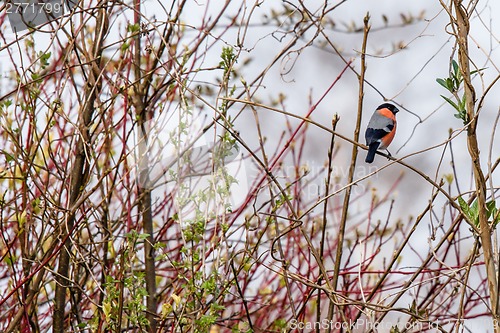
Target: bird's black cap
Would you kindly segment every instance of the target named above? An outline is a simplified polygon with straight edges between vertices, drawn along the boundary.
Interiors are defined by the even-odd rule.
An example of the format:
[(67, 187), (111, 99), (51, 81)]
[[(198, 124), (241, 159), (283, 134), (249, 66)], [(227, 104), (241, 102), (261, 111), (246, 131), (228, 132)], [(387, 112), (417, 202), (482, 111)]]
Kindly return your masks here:
[(399, 110), (397, 107), (392, 104), (388, 103), (385, 103), (381, 105), (376, 109), (378, 110), (386, 108), (392, 112), (394, 114), (395, 114), (400, 111)]

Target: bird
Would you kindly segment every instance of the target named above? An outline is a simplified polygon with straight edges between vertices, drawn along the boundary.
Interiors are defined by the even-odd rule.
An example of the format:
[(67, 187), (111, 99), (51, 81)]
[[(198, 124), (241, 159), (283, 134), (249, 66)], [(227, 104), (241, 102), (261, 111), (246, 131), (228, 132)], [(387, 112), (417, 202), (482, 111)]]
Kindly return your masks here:
[(368, 152), (365, 161), (367, 163), (372, 163), (374, 159), (377, 150), (381, 149), (385, 149), (390, 157), (391, 155), (387, 148), (390, 144), (395, 136), (397, 124), (395, 114), (400, 111), (397, 107), (389, 103), (384, 103), (377, 108), (373, 114), (367, 126), (365, 134), (366, 145), (368, 146)]

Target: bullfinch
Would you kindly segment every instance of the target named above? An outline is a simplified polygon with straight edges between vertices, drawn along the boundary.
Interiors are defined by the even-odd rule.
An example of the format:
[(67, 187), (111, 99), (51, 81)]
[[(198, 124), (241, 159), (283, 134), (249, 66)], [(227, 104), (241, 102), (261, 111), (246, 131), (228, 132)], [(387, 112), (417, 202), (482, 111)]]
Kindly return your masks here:
[[(395, 116), (397, 112), (399, 112), (398, 108), (389, 103), (385, 103), (380, 105), (373, 114), (368, 124), (365, 134), (366, 145), (369, 147), (365, 162), (368, 163), (372, 163), (374, 159), (377, 149), (386, 149), (392, 141), (395, 135), (397, 122)], [(387, 151), (389, 155), (391, 154)]]

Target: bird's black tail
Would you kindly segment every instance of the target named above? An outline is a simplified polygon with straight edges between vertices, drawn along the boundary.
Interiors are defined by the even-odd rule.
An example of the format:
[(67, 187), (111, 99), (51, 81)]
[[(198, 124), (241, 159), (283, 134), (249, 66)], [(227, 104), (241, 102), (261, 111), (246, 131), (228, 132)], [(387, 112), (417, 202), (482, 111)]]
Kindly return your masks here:
[(375, 142), (371, 144), (370, 143), (367, 155), (365, 161), (367, 163), (372, 163), (374, 160), (375, 155), (380, 145), (380, 142)]

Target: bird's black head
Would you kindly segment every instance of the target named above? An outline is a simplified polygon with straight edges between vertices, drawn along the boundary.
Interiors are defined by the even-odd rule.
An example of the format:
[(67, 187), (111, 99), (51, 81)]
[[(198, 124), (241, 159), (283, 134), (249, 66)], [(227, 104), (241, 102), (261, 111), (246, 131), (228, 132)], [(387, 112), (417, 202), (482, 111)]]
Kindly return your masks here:
[(399, 110), (397, 107), (392, 104), (388, 103), (385, 103), (381, 105), (376, 109), (378, 110), (386, 108), (392, 112), (394, 114), (395, 114), (400, 111)]

